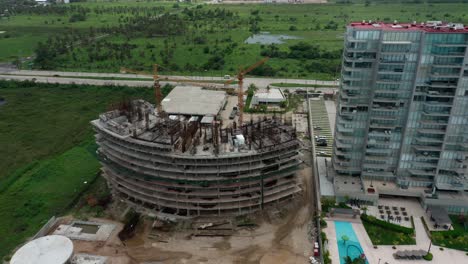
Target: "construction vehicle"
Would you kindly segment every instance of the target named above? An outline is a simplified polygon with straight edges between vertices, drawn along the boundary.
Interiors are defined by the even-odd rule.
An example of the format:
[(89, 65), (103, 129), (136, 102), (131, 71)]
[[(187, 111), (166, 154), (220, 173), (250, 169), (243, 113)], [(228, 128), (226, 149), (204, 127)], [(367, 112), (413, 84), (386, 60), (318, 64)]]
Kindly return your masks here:
[[(238, 122), (240, 127), (243, 123), (243, 113), (244, 107), (243, 94), (244, 96), (243, 87), (243, 82), (245, 75), (253, 70), (258, 67), (262, 65), (267, 61), (269, 60), (269, 57), (266, 57), (261, 60), (256, 62), (256, 63), (245, 69), (240, 68), (236, 76), (236, 78), (238, 81), (238, 103), (239, 117)], [(234, 81), (236, 79), (234, 78), (224, 83), (227, 85)]]

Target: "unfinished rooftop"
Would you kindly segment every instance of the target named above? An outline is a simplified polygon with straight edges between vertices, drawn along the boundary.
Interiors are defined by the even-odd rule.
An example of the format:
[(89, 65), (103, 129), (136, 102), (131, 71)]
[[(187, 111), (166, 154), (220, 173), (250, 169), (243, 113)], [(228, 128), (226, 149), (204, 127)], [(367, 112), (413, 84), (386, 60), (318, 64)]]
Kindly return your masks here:
[(217, 91), (205, 89), (195, 86), (176, 86), (162, 101), (162, 105), (166, 113), (172, 115), (179, 115), (216, 116), (221, 110), (226, 102), (226, 93), (223, 91)]

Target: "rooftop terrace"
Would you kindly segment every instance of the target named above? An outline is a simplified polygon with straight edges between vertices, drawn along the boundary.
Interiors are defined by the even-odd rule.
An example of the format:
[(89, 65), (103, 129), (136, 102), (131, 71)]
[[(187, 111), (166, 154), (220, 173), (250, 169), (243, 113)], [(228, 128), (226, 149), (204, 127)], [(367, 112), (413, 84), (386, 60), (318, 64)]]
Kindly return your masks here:
[(394, 31), (423, 31), (433, 33), (468, 33), (468, 27), (460, 23), (453, 23), (438, 21), (430, 21), (419, 23), (414, 22), (410, 23), (399, 23), (396, 21), (393, 23), (389, 23), (373, 21), (369, 20), (370, 21), (354, 22), (350, 23), (349, 26), (361, 29), (377, 30)]

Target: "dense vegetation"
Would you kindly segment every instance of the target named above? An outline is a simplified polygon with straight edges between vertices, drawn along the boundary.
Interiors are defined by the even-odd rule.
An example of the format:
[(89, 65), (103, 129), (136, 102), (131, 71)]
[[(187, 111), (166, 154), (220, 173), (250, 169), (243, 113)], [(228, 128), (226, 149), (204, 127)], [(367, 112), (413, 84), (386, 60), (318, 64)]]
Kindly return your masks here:
[[(41, 84), (30, 82), (14, 82), (0, 81), (0, 93), (6, 103), (0, 106), (0, 195), (0, 259), (28, 236), (33, 235), (51, 216), (65, 213), (98, 173), (99, 165), (95, 157), (96, 144), (94, 144), (93, 133), (89, 122), (113, 104), (125, 98), (143, 98), (154, 102), (152, 90), (147, 88), (136, 88), (105, 86), (87, 86), (48, 84)], [(162, 93), (167, 94), (171, 87), (165, 87)]]
[[(32, 8), (27, 5), (13, 8), (0, 22), (0, 31), (6, 31), (0, 37), (0, 60), (12, 61), (18, 56), (29, 56), (35, 51), (39, 54), (34, 66), (24, 62), (24, 67), (79, 71), (118, 72), (121, 66), (139, 70), (149, 70), (153, 62), (162, 65), (161, 70), (167, 73), (202, 75), (233, 75), (240, 66), (250, 65), (263, 56), (272, 56), (268, 64), (257, 69), (251, 74), (281, 77), (310, 77), (326, 79), (334, 78), (339, 72), (344, 27), (348, 22), (366, 19), (389, 21), (397, 20), (402, 21), (448, 20), (467, 23), (468, 19), (464, 11), (468, 5), (459, 1), (405, 1), (405, 7), (394, 1), (363, 1), (359, 0), (339, 1), (329, 4), (287, 5), (288, 12), (284, 12), (285, 5), (202, 5), (186, 3), (173, 3), (147, 0), (137, 2), (121, 1), (92, 1)], [(253, 34), (266, 30), (272, 34), (286, 34), (300, 39), (287, 40), (285, 44), (245, 44), (245, 40)]]

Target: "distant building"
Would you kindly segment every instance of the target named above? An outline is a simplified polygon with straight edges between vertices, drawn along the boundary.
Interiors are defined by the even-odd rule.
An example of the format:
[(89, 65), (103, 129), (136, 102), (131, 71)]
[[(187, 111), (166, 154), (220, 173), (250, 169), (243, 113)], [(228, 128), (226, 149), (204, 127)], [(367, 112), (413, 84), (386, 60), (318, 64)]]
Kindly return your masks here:
[(265, 89), (255, 93), (252, 98), (251, 102), (251, 106), (261, 105), (262, 104), (278, 104), (278, 105), (285, 101), (286, 101), (286, 99), (282, 91), (278, 88), (272, 88), (268, 90), (266, 89)]
[(36, 4), (41, 5), (48, 5), (49, 4), (48, 0), (35, 0)]
[(468, 212), (468, 113), (468, 28), (462, 24), (444, 23), (437, 21), (429, 21), (425, 23), (374, 23), (365, 21), (348, 25), (346, 34), (336, 122), (334, 149), (332, 163), (336, 177), (343, 177), (345, 183), (350, 181), (345, 177), (353, 177), (354, 181), (361, 179), (362, 184), (354, 194), (347, 191), (344, 185), (337, 192), (344, 196), (374, 200), (383, 195), (411, 196), (419, 198), (424, 206), (437, 205), (446, 206), (450, 212)]

